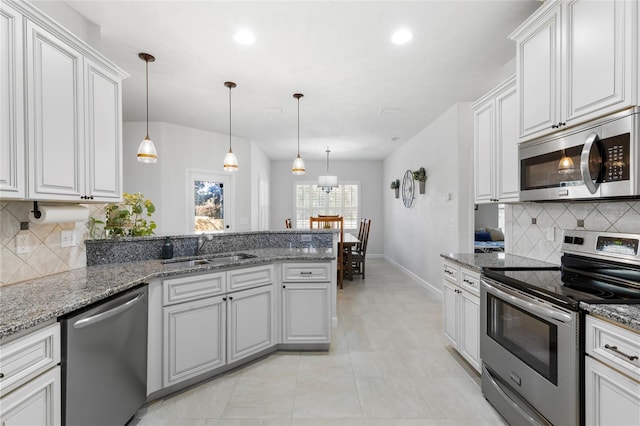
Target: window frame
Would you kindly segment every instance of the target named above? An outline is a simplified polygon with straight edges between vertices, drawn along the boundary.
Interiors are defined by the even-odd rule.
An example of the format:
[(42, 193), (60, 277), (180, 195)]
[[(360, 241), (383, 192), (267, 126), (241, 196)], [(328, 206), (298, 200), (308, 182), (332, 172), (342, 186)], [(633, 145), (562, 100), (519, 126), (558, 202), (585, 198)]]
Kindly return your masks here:
[[(342, 197), (340, 208), (327, 207), (325, 201), (325, 206), (318, 208), (311, 206), (305, 209), (309, 211), (309, 216), (316, 216), (319, 214), (338, 214), (344, 217), (346, 209), (353, 209), (353, 207), (344, 208), (344, 199), (345, 195), (344, 187), (348, 185), (355, 185), (357, 188), (357, 205), (355, 208), (355, 214), (352, 227), (347, 226), (347, 222), (345, 219), (345, 231), (349, 231), (358, 230), (360, 218), (362, 186), (361, 181), (353, 180), (347, 180), (343, 181), (338, 181), (338, 185), (343, 190), (341, 191)], [(292, 227), (295, 229), (308, 229), (309, 225), (305, 226), (298, 223), (298, 210), (297, 201), (298, 185), (310, 186), (315, 191), (324, 192), (325, 196), (331, 196), (318, 188), (317, 181), (310, 181), (302, 180), (300, 181), (295, 181), (293, 185), (293, 208)], [(327, 209), (332, 210), (327, 212)]]

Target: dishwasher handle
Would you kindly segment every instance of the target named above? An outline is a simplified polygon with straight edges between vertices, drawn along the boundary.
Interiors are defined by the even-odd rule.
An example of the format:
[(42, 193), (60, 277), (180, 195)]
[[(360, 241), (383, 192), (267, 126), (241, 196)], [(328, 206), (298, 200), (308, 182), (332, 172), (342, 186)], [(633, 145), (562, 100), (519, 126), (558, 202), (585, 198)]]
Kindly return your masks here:
[(76, 329), (81, 329), (92, 325), (109, 318), (119, 314), (131, 308), (140, 301), (140, 299), (144, 297), (144, 293), (138, 295), (134, 298), (114, 308), (109, 310), (89, 317), (81, 320), (76, 321), (72, 326)]

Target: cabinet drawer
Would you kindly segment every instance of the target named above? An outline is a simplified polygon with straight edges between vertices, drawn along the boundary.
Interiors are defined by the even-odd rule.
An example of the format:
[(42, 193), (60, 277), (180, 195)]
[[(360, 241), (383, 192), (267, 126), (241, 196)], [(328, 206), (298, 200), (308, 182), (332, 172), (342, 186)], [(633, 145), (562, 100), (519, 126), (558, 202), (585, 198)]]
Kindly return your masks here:
[(197, 275), (163, 280), (163, 306), (200, 299), (222, 294), (226, 291), (226, 274), (223, 272)]
[(461, 278), (459, 284), (461, 287), (469, 291), (474, 294), (479, 296), (480, 292), (480, 275), (464, 268), (460, 270), (460, 274)]
[(444, 278), (454, 283), (458, 283), (458, 276), (459, 268), (455, 265), (450, 263), (444, 262), (443, 267), (443, 278)]
[(331, 280), (331, 263), (284, 263), (282, 266), (282, 272), (283, 282), (327, 282)]
[(228, 276), (228, 291), (232, 291), (242, 289), (254, 287), (273, 283), (274, 281), (273, 265), (266, 265), (262, 266), (258, 266), (229, 271), (227, 272)]
[(0, 380), (0, 396), (4, 395), (36, 376), (54, 366), (60, 362), (60, 326), (56, 323), (23, 337), (2, 345), (0, 356), (0, 372), (2, 376)]
[(587, 315), (586, 322), (585, 351), (591, 356), (598, 359), (637, 380), (640, 380), (640, 334)]

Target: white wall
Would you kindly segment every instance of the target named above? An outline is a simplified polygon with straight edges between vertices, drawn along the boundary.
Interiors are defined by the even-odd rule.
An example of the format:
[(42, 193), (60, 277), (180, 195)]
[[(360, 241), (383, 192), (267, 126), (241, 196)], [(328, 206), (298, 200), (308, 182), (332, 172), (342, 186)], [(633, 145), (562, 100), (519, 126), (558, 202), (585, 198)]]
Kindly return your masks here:
[(84, 41), (95, 49), (100, 51), (101, 47), (101, 30), (99, 26), (88, 20), (76, 11), (64, 3), (56, 1), (32, 1), (32, 4), (59, 23), (79, 38)]
[(477, 209), (474, 214), (475, 220), (474, 228), (477, 229), (482, 227), (486, 227), (497, 228), (499, 220), (498, 214), (498, 204), (492, 203), (488, 204), (481, 204), (477, 206)]
[[(389, 191), (382, 178), (383, 163), (379, 160), (363, 161), (343, 161), (330, 159), (330, 174), (338, 176), (339, 182), (360, 181), (360, 216), (370, 218), (372, 222), (367, 250), (367, 255), (382, 255), (384, 251), (383, 230), (384, 225), (382, 204)], [(326, 160), (312, 161), (305, 160), (306, 175), (298, 176), (292, 175), (291, 170), (293, 159), (289, 160), (275, 160), (271, 162), (271, 229), (284, 229), (284, 219), (294, 217), (294, 181), (310, 181), (317, 182), (318, 176), (326, 174)], [(353, 233), (357, 235), (357, 230)]]
[(251, 230), (267, 230), (270, 226), (270, 220), (269, 216), (270, 212), (270, 161), (263, 151), (257, 146), (255, 142), (251, 142)]
[[(455, 105), (412, 139), (401, 146), (384, 161), (384, 242), (385, 256), (416, 278), (437, 289), (441, 289), (442, 260), (440, 254), (444, 252), (473, 252), (473, 196), (472, 189), (473, 167), (473, 118), (469, 102)], [(404, 208), (401, 198), (396, 200), (388, 184), (395, 179), (401, 179), (407, 169), (416, 170), (421, 166), (425, 167), (427, 173), (426, 194), (417, 196), (411, 209)], [(450, 195), (450, 200), (445, 200), (445, 195)]]
[[(141, 192), (156, 205), (157, 210), (153, 217), (158, 226), (156, 234), (183, 234), (188, 232), (187, 183), (187, 170), (192, 169), (223, 174), (223, 159), (228, 149), (228, 135), (221, 134), (165, 123), (150, 123), (150, 137), (156, 146), (158, 153), (158, 162), (154, 164), (138, 163), (136, 156), (137, 147), (145, 134), (145, 123), (126, 122), (124, 126), (123, 138), (124, 142), (124, 191), (130, 193)], [(232, 185), (235, 189), (235, 215), (229, 218), (232, 231), (246, 231), (251, 230), (252, 161), (251, 156), (253, 150), (250, 142), (244, 139), (234, 137), (232, 141), (233, 150), (239, 161), (239, 172), (232, 174)]]

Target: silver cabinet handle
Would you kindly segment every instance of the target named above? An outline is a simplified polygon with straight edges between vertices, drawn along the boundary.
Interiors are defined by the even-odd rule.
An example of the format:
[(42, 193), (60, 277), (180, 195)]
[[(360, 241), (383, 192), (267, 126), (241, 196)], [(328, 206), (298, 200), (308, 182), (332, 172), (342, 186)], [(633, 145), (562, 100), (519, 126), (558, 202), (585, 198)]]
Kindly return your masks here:
[(463, 281), (474, 287), (478, 286), (477, 285), (477, 283), (473, 281), (466, 279), (463, 280)]
[(302, 271), (301, 270), (300, 275), (312, 275), (312, 272), (310, 271), (308, 272)]
[(599, 141), (599, 136), (595, 133), (590, 133), (583, 147), (581, 154), (580, 167), (582, 178), (586, 187), (591, 194), (595, 194), (598, 188), (599, 183), (594, 183), (591, 174), (589, 167), (589, 159), (591, 150), (593, 145)]
[(89, 326), (106, 319), (114, 316), (129, 309), (139, 301), (144, 295), (143, 293), (130, 300), (125, 303), (107, 311), (92, 316), (78, 321), (73, 324), (74, 329), (80, 329)]
[(638, 356), (633, 355), (629, 355), (619, 350), (617, 346), (612, 346), (608, 344), (605, 344), (605, 348), (610, 350), (629, 359), (631, 361), (637, 360)]

